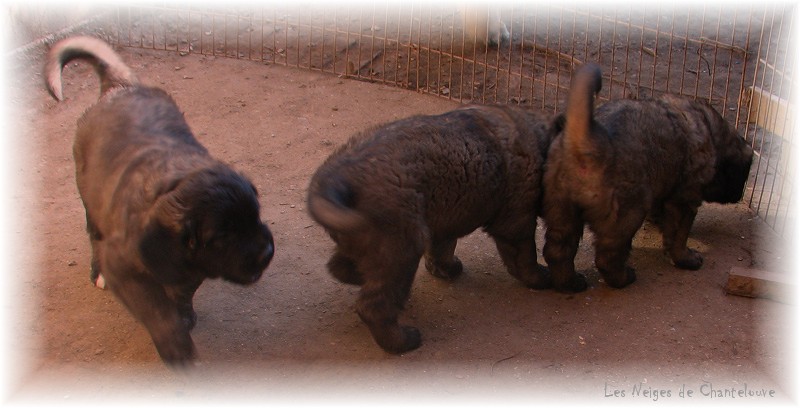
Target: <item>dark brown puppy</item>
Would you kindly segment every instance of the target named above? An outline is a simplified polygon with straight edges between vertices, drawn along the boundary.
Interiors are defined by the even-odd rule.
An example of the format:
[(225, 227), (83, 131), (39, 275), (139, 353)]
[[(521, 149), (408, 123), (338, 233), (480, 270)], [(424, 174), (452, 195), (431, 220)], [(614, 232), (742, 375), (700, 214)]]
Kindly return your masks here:
[(552, 135), (549, 120), (538, 114), (514, 107), (471, 106), (436, 116), (417, 116), (397, 121), (356, 136), (330, 156), (315, 173), (310, 184), (308, 200), (310, 215), (327, 229), (337, 246), (328, 264), (329, 271), (342, 282), (361, 285), (357, 311), (379, 345), (388, 352), (401, 353), (420, 346), (420, 334), (416, 328), (398, 325), (398, 315), (406, 300), (421, 256), (425, 255), (425, 266), (433, 275), (447, 279), (454, 278), (462, 272), (462, 264), (454, 255), (457, 239), (481, 227), (494, 239), (502, 259), (511, 274), (530, 287), (543, 288), (551, 286), (549, 274), (537, 264), (535, 232), (541, 197), (540, 184), (546, 152)]
[(184, 364), (195, 357), (195, 349), (189, 333), (196, 321), (191, 299), (204, 278), (221, 278), (241, 284), (251, 284), (259, 278), (273, 255), (273, 241), (269, 230), (260, 220), (257, 193), (250, 181), (224, 164), (212, 158), (193, 136), (175, 102), (162, 90), (139, 85), (134, 75), (107, 44), (92, 37), (74, 37), (55, 44), (48, 54), (45, 70), (48, 88), (58, 100), (62, 100), (61, 72), (65, 64), (76, 58), (86, 59), (94, 65), (102, 81), (100, 100), (79, 118), (74, 148), (77, 185), (86, 210), (87, 226), (93, 252), (91, 277), (94, 282), (102, 274), (108, 287), (149, 332), (161, 358), (169, 364)]
[(752, 159), (753, 152), (732, 126), (707, 104), (673, 96), (665, 96), (655, 100), (619, 100), (606, 103), (593, 113), (594, 95), (601, 87), (601, 71), (596, 65), (586, 65), (578, 71), (571, 86), (563, 131), (551, 146), (544, 180), (545, 192), (543, 214), (547, 227), (544, 255), (557, 288), (566, 291), (579, 291), (586, 288), (585, 278), (574, 271), (574, 260), (585, 222), (595, 234), (595, 264), (610, 287), (622, 288), (635, 280), (634, 271), (626, 266), (634, 235), (649, 215), (662, 230), (664, 250), (678, 268), (696, 270), (702, 266), (702, 256), (685, 245), (698, 208), (703, 202), (734, 203), (741, 199)]

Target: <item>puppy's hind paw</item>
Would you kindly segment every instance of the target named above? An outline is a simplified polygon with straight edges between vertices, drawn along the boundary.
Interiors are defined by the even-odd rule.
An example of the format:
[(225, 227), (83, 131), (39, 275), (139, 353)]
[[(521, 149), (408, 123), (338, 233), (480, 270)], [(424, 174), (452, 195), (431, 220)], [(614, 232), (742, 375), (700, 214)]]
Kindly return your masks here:
[(100, 270), (99, 265), (96, 259), (93, 259), (91, 263), (90, 274), (90, 280), (94, 286), (101, 289), (105, 289), (105, 280)]

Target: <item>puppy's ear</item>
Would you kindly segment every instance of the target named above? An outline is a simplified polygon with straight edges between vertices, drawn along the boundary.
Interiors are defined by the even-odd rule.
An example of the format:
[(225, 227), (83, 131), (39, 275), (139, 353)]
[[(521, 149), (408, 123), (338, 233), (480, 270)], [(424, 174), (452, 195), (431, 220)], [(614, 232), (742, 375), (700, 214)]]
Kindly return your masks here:
[(152, 219), (146, 228), (139, 244), (139, 249), (144, 265), (154, 276), (159, 282), (167, 284), (179, 282), (188, 274), (188, 254), (189, 250), (186, 245), (183, 232), (173, 230), (160, 223), (157, 219)]
[(188, 217), (188, 209), (183, 206), (177, 191), (173, 190), (163, 195), (157, 200), (144, 231), (139, 247), (143, 262), (149, 271), (162, 283), (176, 283), (188, 274), (188, 261), (193, 250), (192, 246), (197, 244), (194, 231), (195, 227)]
[(181, 191), (187, 188), (177, 181), (164, 187), (155, 203), (151, 212), (151, 218), (157, 220), (160, 224), (166, 228), (176, 232), (182, 230), (187, 215), (189, 210), (186, 200), (183, 196), (186, 194)]

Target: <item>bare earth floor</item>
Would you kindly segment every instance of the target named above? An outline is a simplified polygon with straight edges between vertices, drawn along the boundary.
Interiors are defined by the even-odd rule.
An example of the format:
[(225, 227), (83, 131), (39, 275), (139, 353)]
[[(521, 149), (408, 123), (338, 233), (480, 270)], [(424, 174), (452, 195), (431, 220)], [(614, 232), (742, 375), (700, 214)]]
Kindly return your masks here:
[(592, 262), (591, 236), (582, 241), (577, 267), (589, 276), (590, 290), (576, 295), (526, 289), (506, 273), (491, 241), (480, 231), (460, 241), (457, 252), (467, 272), (455, 282), (439, 281), (420, 268), (402, 321), (421, 328), (423, 347), (401, 356), (388, 355), (378, 348), (352, 308), (359, 289), (336, 282), (324, 269), (333, 243), (305, 212), (306, 187), (311, 174), (330, 152), (352, 135), (372, 125), (420, 113), (438, 113), (454, 108), (457, 103), (404, 90), (278, 66), (193, 55), (182, 57), (172, 53), (122, 50), (121, 55), (146, 83), (162, 87), (174, 96), (200, 141), (216, 156), (252, 177), (262, 197), (262, 216), (276, 237), (276, 256), (262, 279), (250, 288), (208, 280), (194, 298), (199, 320), (192, 334), (201, 359), (190, 373), (175, 373), (161, 363), (146, 332), (109, 293), (89, 285), (89, 244), (84, 229), (83, 209), (75, 185), (71, 146), (77, 118), (98, 98), (98, 80), (87, 64), (71, 64), (65, 71), (65, 102), (57, 103), (43, 89), (38, 58), (16, 76), (11, 97), (13, 136), (18, 145), (11, 170), (17, 187), (8, 199), (18, 226), (3, 231), (14, 245), (13, 300), (4, 305), (11, 318), (10, 401), (46, 403), (144, 400), (149, 403), (318, 402), (350, 404), (380, 398), (392, 403), (517, 401), (526, 404), (569, 401), (612, 402), (787, 402), (793, 399), (791, 356), (793, 306), (766, 300), (728, 296), (722, 289), (731, 267), (773, 268), (782, 259), (782, 247), (744, 205), (702, 207), (689, 244), (705, 255), (705, 266), (695, 273), (675, 269), (661, 253), (659, 231), (647, 224), (636, 237), (631, 262), (638, 272), (638, 282), (623, 290), (613, 290), (601, 282)]

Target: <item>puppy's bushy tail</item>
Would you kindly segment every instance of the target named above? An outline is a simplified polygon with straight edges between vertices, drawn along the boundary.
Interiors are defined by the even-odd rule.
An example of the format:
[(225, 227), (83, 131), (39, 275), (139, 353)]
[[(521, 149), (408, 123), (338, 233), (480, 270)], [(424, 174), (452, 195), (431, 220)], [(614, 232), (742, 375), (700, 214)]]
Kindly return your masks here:
[(64, 99), (62, 91), (62, 70), (66, 64), (75, 59), (85, 59), (93, 65), (101, 80), (101, 94), (105, 94), (111, 88), (128, 86), (138, 83), (137, 77), (108, 44), (97, 38), (85, 36), (78, 36), (64, 39), (54, 44), (47, 55), (44, 71), (47, 87), (54, 98), (60, 101)]
[(308, 209), (311, 216), (314, 220), (328, 229), (340, 232), (351, 232), (365, 227), (368, 223), (367, 219), (355, 208), (356, 196), (351, 187), (343, 180), (335, 176), (320, 180), (315, 176), (309, 189), (308, 204)]
[(593, 156), (597, 149), (593, 135), (593, 117), (595, 96), (600, 91), (602, 84), (602, 72), (598, 65), (591, 63), (586, 63), (573, 76), (569, 92), (565, 117), (566, 121), (564, 126), (565, 142), (572, 154), (581, 159), (587, 156)]

